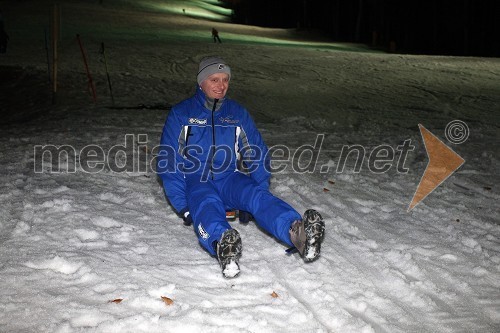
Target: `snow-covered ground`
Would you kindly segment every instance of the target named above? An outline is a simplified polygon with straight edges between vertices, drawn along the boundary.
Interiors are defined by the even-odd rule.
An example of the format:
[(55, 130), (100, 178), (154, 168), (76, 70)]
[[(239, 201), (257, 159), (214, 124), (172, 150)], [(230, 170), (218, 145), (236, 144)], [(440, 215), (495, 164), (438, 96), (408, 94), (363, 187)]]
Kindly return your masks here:
[[(52, 1), (0, 1), (10, 42), (7, 53), (0, 57), (2, 124), (0, 128), (0, 332), (434, 332), (498, 332), (500, 328), (499, 110), (500, 59), (415, 56), (370, 52), (362, 46), (327, 43), (317, 38), (311, 43), (292, 31), (223, 24), (227, 11), (213, 10), (218, 1), (104, 1), (66, 1), (62, 4), (58, 104), (51, 107), (43, 30), (48, 27)], [(193, 229), (185, 226), (167, 203), (155, 174), (149, 168), (169, 107), (193, 93), (197, 64), (204, 55), (223, 55), (233, 68), (230, 96), (249, 108), (269, 146), (286, 145), (292, 155), (301, 145), (314, 145), (319, 134), (325, 135), (314, 173), (296, 173), (290, 163), (272, 178), (272, 191), (302, 212), (307, 208), (318, 209), (326, 219), (327, 231), (320, 260), (308, 265), (295, 255), (285, 256), (284, 247), (254, 226), (232, 222), (242, 235), (244, 252), (241, 260), (242, 276), (231, 280), (223, 279), (217, 262), (198, 245)], [(428, 161), (418, 128), (420, 122), (466, 160), (465, 164), (411, 212), (406, 211)], [(80, 161), (82, 149), (92, 144), (133, 172), (114, 172), (107, 167), (88, 174)], [(368, 156), (379, 145), (391, 146), (397, 154), (387, 173), (372, 173), (368, 165)], [(36, 157), (37, 145), (68, 145), (69, 157), (57, 174), (46, 155), (43, 163)], [(361, 145), (367, 154), (359, 173), (353, 171), (354, 158), (350, 157), (342, 173), (337, 170), (343, 145)], [(463, 120), (470, 128), (469, 139), (458, 146), (447, 142), (443, 131), (450, 120)], [(92, 102), (76, 37), (80, 33), (97, 89), (97, 104)], [(398, 147), (407, 139), (415, 148), (399, 166), (409, 169), (406, 173), (398, 172)], [(116, 104), (111, 103), (100, 46), (104, 42)], [(219, 29), (223, 44), (213, 44), (209, 33), (212, 25)], [(122, 144), (126, 154), (115, 154)], [(311, 156), (304, 153), (302, 164)]]

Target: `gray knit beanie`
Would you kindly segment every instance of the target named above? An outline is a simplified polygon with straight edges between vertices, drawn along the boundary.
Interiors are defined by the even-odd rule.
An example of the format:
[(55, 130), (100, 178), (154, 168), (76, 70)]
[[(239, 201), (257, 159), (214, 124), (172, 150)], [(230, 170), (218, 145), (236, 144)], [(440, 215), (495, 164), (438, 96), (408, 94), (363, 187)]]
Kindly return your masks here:
[(197, 81), (199, 85), (206, 79), (211, 75), (217, 73), (225, 73), (229, 75), (229, 78), (231, 78), (231, 69), (222, 58), (218, 57), (210, 56), (212, 57), (206, 57), (201, 60), (199, 66), (197, 77)]

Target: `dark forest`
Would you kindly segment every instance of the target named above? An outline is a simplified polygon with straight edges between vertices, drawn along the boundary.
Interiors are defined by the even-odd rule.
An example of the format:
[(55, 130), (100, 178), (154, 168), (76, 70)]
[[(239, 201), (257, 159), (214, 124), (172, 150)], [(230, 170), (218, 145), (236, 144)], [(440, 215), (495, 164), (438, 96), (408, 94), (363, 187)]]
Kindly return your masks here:
[(500, 56), (500, 1), (496, 0), (333, 0), (219, 0), (234, 11), (233, 21), (237, 23), (280, 28), (295, 28), (299, 30), (319, 30), (334, 41), (363, 43), (389, 51), (422, 54)]

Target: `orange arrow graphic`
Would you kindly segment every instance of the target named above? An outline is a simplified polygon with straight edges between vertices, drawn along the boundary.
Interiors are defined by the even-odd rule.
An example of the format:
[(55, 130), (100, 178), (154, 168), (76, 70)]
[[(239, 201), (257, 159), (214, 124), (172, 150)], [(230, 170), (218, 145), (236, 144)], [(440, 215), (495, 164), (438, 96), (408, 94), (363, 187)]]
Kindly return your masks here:
[(419, 127), (424, 143), (429, 160), (429, 162), (423, 175), (408, 209), (408, 213), (411, 210), (441, 184), (463, 164), (465, 160), (457, 154), (429, 131), (424, 126), (419, 123)]

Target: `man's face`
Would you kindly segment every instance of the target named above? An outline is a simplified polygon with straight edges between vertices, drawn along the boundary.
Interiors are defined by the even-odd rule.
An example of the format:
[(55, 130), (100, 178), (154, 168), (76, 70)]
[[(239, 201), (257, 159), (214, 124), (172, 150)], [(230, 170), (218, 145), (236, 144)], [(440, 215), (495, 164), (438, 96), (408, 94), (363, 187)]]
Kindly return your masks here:
[(211, 75), (201, 83), (201, 87), (203, 91), (209, 98), (216, 99), (222, 99), (226, 95), (229, 85), (229, 75), (225, 73), (216, 73)]

